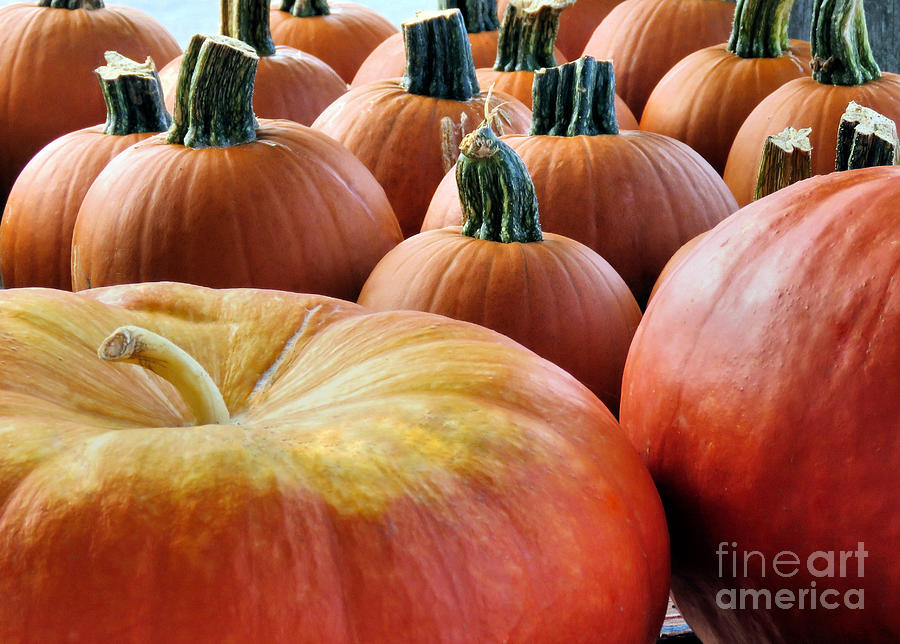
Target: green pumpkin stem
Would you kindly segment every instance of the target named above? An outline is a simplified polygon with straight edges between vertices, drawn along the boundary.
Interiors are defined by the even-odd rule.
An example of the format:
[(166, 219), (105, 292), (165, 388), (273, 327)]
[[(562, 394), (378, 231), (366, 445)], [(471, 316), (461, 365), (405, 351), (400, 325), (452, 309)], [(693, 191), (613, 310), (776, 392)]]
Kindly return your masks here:
[(811, 36), (811, 45), (813, 78), (821, 84), (851, 86), (863, 84), (881, 78), (881, 72), (873, 56), (868, 36), (863, 5), (863, 0), (814, 0)]
[(529, 2), (529, 0), (510, 0), (500, 27), (497, 56), (493, 69), (499, 71), (536, 71), (541, 68), (557, 66), (554, 51), (562, 11), (572, 4), (574, 0), (547, 0), (540, 2)]
[(106, 8), (103, 0), (38, 0), (37, 7), (44, 7), (66, 9), (72, 10), (79, 9), (93, 10)]
[(778, 134), (767, 137), (764, 146), (753, 199), (759, 199), (796, 182), (810, 177), (812, 173), (811, 164), (811, 144), (809, 138), (810, 128), (798, 130), (790, 127)]
[(287, 12), (296, 17), (310, 17), (330, 15), (330, 8), (326, 0), (282, 0), (279, 10)]
[(98, 77), (107, 109), (107, 118), (104, 130), (105, 134), (122, 136), (137, 133), (166, 131), (171, 123), (171, 118), (165, 107), (162, 88), (157, 71), (152, 59), (148, 57), (145, 63), (141, 64), (113, 51), (105, 52), (107, 65), (98, 68), (94, 71)]
[(496, 0), (439, 0), (438, 8), (442, 10), (458, 8), (461, 12), (468, 33), (478, 33), (499, 30), (499, 23)]
[(615, 81), (612, 61), (599, 61), (587, 56), (575, 61), (535, 72), (533, 88), (533, 113), (530, 135), (565, 136), (591, 136), (603, 134), (615, 135), (619, 132), (615, 109)]
[(479, 239), (504, 243), (541, 241), (542, 237), (539, 221), (538, 206), (533, 182), (521, 158), (506, 144), (497, 137), (491, 127), (489, 118), (474, 131), (465, 136), (460, 146), (461, 154), (457, 163), (456, 175), (463, 214), (462, 234)]
[(794, 0), (737, 0), (732, 31), (726, 50), (742, 58), (778, 58), (790, 47), (788, 36), (788, 26), (791, 10)]
[(479, 94), (480, 90), (475, 71), (470, 44), (461, 13), (458, 9), (431, 12), (419, 11), (414, 19), (402, 23), (403, 35), (406, 54), (406, 66), (402, 84), (408, 93), (439, 98), (466, 101)]
[(242, 41), (225, 36), (209, 36), (195, 35), (184, 53), (177, 83), (173, 124), (169, 131), (167, 142), (192, 148), (227, 147), (255, 141), (258, 124), (253, 112), (252, 103), (255, 74), (259, 58), (251, 47)]
[(270, 7), (269, 0), (221, 0), (220, 9), (220, 31), (223, 35), (243, 41), (252, 47), (260, 57), (275, 55), (275, 45), (272, 39), (270, 29)]
[(840, 122), (838, 133), (836, 164), (837, 171), (879, 166), (897, 165), (900, 148), (895, 121), (869, 108), (861, 106), (851, 101)]

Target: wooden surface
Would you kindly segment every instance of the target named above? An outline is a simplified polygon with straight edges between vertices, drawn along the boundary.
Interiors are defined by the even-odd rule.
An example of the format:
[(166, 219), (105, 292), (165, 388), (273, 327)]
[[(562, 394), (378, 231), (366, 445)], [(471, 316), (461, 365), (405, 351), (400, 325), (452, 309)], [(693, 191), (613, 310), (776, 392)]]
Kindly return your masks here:
[[(900, 23), (900, 0), (866, 0), (864, 5), (870, 41), (876, 60), (883, 71), (900, 72)], [(790, 37), (809, 40), (813, 0), (795, 0), (792, 11)]]

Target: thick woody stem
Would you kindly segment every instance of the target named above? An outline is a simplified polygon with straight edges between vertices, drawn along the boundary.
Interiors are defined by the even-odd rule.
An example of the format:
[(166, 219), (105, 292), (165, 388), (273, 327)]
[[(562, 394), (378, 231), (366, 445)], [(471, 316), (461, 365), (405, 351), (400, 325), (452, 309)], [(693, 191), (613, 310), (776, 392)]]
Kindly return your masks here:
[(159, 375), (174, 386), (194, 415), (197, 425), (216, 424), (230, 424), (230, 416), (221, 393), (208, 373), (193, 357), (169, 340), (144, 328), (133, 326), (124, 326), (115, 330), (98, 348), (98, 357), (108, 361), (119, 361), (136, 364)]
[(259, 57), (275, 55), (275, 46), (271, 36), (270, 27), (270, 9), (269, 0), (221, 0), (220, 24), (220, 31), (223, 35), (243, 41), (253, 47)]
[(572, 4), (574, 0), (510, 0), (500, 28), (498, 44), (498, 54), (493, 69), (499, 71), (536, 71), (542, 68), (556, 66), (554, 51), (561, 12)]
[(442, 10), (457, 8), (461, 11), (468, 33), (478, 33), (499, 30), (499, 20), (497, 14), (497, 5), (496, 0), (439, 0), (438, 8)]
[(403, 87), (410, 93), (438, 98), (467, 101), (480, 93), (471, 50), (471, 46), (460, 11), (453, 9), (433, 12), (417, 12), (416, 17), (402, 24), (406, 55), (406, 67), (402, 82)]
[(765, 142), (755, 190), (754, 199), (759, 199), (796, 182), (811, 177), (811, 144), (809, 138), (810, 128), (798, 130), (790, 127), (778, 134), (769, 136)]
[(309, 17), (330, 15), (330, 8), (326, 0), (282, 0), (280, 10), (291, 14), (296, 17)]
[(615, 109), (615, 81), (612, 61), (598, 61), (590, 57), (583, 57), (577, 60), (557, 67), (546, 68), (535, 72), (533, 88), (533, 114), (530, 135), (569, 136), (615, 134), (619, 132)]
[(837, 146), (836, 169), (838, 171), (878, 166), (897, 165), (900, 148), (895, 121), (869, 108), (861, 106), (851, 101), (843, 115), (839, 126)]
[(38, 0), (37, 7), (44, 7), (66, 9), (72, 10), (77, 9), (85, 9), (89, 10), (106, 8), (103, 0)]
[(105, 53), (107, 64), (95, 70), (98, 77), (107, 108), (107, 117), (104, 133), (112, 135), (125, 135), (146, 132), (161, 132), (167, 130), (172, 120), (165, 107), (162, 88), (156, 68), (150, 57), (142, 65), (114, 51), (109, 51)]
[(863, 5), (863, 0), (814, 0), (811, 41), (813, 79), (822, 84), (851, 86), (863, 84), (881, 77), (881, 72), (873, 56), (868, 36)]
[(790, 47), (788, 37), (788, 26), (791, 10), (794, 0), (737, 0), (732, 31), (727, 50), (743, 58), (775, 58), (780, 56)]

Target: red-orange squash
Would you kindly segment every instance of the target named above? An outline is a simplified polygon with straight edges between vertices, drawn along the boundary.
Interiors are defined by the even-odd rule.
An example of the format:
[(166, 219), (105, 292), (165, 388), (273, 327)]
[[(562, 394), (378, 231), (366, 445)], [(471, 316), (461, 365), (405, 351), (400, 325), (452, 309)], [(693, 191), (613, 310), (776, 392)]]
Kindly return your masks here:
[[(180, 284), (156, 283), (96, 289), (75, 294), (41, 289), (0, 291), (0, 440), (3, 446), (0, 474), (0, 640), (7, 642), (259, 642), (309, 644), (365, 642), (596, 642), (598, 632), (612, 641), (653, 644), (662, 622), (668, 589), (668, 540), (662, 506), (646, 469), (609, 412), (586, 388), (556, 366), (502, 336), (472, 324), (418, 312), (372, 313), (352, 303), (311, 295), (259, 290), (212, 290)], [(100, 360), (128, 357), (136, 338), (167, 348), (166, 343), (135, 326), (160, 334), (194, 358), (222, 412), (209, 418), (188, 406), (172, 384), (138, 366)], [(183, 373), (170, 350), (132, 353), (130, 360)]]

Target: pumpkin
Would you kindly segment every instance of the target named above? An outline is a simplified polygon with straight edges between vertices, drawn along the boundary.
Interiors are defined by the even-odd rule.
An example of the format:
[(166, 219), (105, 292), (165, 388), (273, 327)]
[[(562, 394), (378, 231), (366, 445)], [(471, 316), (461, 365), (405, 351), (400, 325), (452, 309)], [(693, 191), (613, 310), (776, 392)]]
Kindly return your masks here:
[(735, 135), (747, 116), (759, 102), (784, 83), (808, 74), (810, 58), (808, 43), (787, 40), (788, 20), (793, 0), (737, 0), (733, 30), (729, 42), (705, 48), (688, 55), (668, 71), (651, 92), (644, 108), (640, 123), (641, 129), (661, 133), (685, 142), (701, 154), (721, 174)]
[(324, 0), (282, 0), (272, 6), (270, 19), (272, 38), (275, 43), (303, 51), (325, 62), (347, 83), (351, 81), (362, 63), (384, 40), (398, 34), (398, 28), (375, 11), (361, 4), (353, 2), (328, 2)]
[(568, 371), (586, 385), (616, 414), (618, 409), (622, 371), (628, 347), (642, 313), (624, 281), (605, 260), (583, 244), (562, 236), (541, 232), (535, 189), (522, 161), (491, 129), (490, 118), (464, 139), (456, 171), (461, 207), (466, 214), (464, 226), (427, 231), (406, 239), (381, 259), (364, 284), (358, 302), (375, 310), (408, 309), (426, 311), (476, 323), (507, 335)]
[(897, 433), (900, 416), (900, 295), (895, 284), (900, 253), (900, 167), (879, 167), (835, 173), (798, 182), (743, 208), (706, 235), (661, 286), (647, 310), (630, 349), (624, 375), (621, 423), (652, 472), (670, 517), (674, 597), (681, 612), (703, 642), (895, 642), (900, 636), (900, 621), (893, 598), (900, 596), (900, 562), (896, 556), (900, 533), (895, 492), (900, 455)]
[(762, 145), (768, 135), (778, 132), (786, 127), (811, 128), (810, 139), (813, 149), (812, 172), (819, 175), (835, 170), (835, 144), (841, 116), (851, 101), (874, 110), (895, 121), (900, 120), (900, 75), (880, 71), (872, 55), (866, 31), (862, 0), (815, 0), (812, 37), (813, 75), (790, 81), (771, 93), (751, 112), (737, 133), (728, 156), (723, 176), (740, 204), (744, 205), (752, 201), (755, 182), (755, 169), (759, 164)]
[[(496, 0), (438, 0), (439, 9), (448, 9), (457, 8), (461, 11), (470, 42), (473, 62), (476, 68), (492, 66), (496, 58), (499, 33), (499, 23), (496, 10)], [(406, 58), (402, 32), (391, 36), (378, 45), (360, 66), (351, 83), (351, 88), (368, 83), (402, 76), (405, 70)]]
[[(581, 56), (585, 46), (595, 29), (615, 7), (620, 4), (623, 0), (578, 0), (560, 16), (559, 31), (556, 41), (559, 48), (567, 60), (574, 60)], [(498, 13), (502, 16), (510, 3), (509, 0), (498, 0)]]
[(165, 109), (158, 75), (151, 58), (141, 65), (115, 52), (106, 52), (107, 65), (96, 70), (107, 106), (107, 123), (86, 128), (64, 135), (47, 145), (28, 163), (13, 185), (0, 221), (0, 270), (5, 287), (38, 286), (71, 290), (71, 244), (76, 215), (86, 192), (106, 164), (120, 152), (133, 144), (169, 127), (171, 118)]
[[(615, 83), (611, 64), (586, 57), (572, 63), (538, 72), (535, 79), (534, 114), (530, 135), (508, 135), (502, 138), (522, 158), (535, 184), (543, 230), (570, 237), (590, 247), (612, 265), (630, 287), (639, 304), (644, 305), (660, 271), (674, 252), (686, 241), (712, 227), (738, 208), (726, 185), (706, 161), (685, 144), (660, 134), (638, 131), (618, 130), (614, 109)], [(435, 192), (421, 229), (426, 230), (463, 223), (453, 174), (447, 176)]]
[(159, 23), (143, 12), (127, 7), (105, 7), (103, 0), (70, 0), (64, 2), (40, 0), (36, 3), (14, 3), (0, 8), (0, 140), (4, 144), (0, 156), (0, 205), (4, 202), (15, 179), (29, 160), (47, 144), (62, 135), (103, 121), (105, 112), (103, 99), (97, 92), (93, 70), (102, 62), (104, 51), (113, 50), (140, 61), (149, 56), (162, 66), (179, 53), (180, 48), (173, 38)]
[(41, 289), (0, 291), (0, 362), (14, 367), (0, 371), (2, 463), (0, 470), (0, 640), (15, 641), (321, 642), (592, 642), (600, 632), (619, 642), (654, 643), (665, 611), (668, 582), (668, 540), (661, 503), (644, 466), (607, 409), (574, 378), (508, 339), (475, 325), (419, 312), (372, 313), (351, 303), (318, 296), (248, 289), (214, 290), (181, 284), (155, 283), (96, 289), (75, 294)]
[[(241, 40), (252, 46), (259, 56), (253, 95), (253, 108), (257, 116), (274, 119), (288, 119), (309, 126), (325, 107), (348, 90), (345, 81), (323, 61), (309, 54), (290, 47), (274, 45), (269, 28), (269, 0), (223, 0), (221, 7), (221, 22), (223, 35)], [(180, 55), (161, 70), (160, 75), (166, 98), (166, 106), (171, 111), (175, 109), (178, 76), (183, 64)]]
[(332, 139), (292, 121), (256, 121), (251, 104), (256, 53), (241, 41), (223, 36), (195, 36), (184, 58), (173, 125), (168, 134), (153, 137), (126, 149), (104, 168), (86, 194), (77, 215), (72, 244), (72, 272), (74, 289), (142, 281), (175, 280), (216, 287), (243, 286), (305, 291), (355, 299), (366, 277), (383, 254), (401, 240), (399, 227), (382, 188), (359, 161)]
[(613, 59), (616, 68), (618, 92), (639, 120), (652, 90), (669, 69), (690, 53), (728, 40), (733, 24), (734, 4), (720, 0), (626, 0), (614, 7), (593, 32), (583, 49), (583, 54), (599, 59)]
[(432, 193), (458, 154), (458, 139), (448, 135), (475, 127), (479, 123), (487, 101), (490, 109), (504, 101), (508, 130), (515, 132), (527, 131), (531, 113), (525, 106), (511, 97), (498, 93), (490, 97), (480, 90), (471, 57), (471, 49), (460, 10), (455, 9), (433, 12), (419, 12), (417, 18), (403, 23), (407, 62), (404, 78), (376, 82), (353, 88), (327, 108), (314, 122), (313, 127), (338, 141), (362, 160), (385, 189), (406, 237), (419, 230)]

